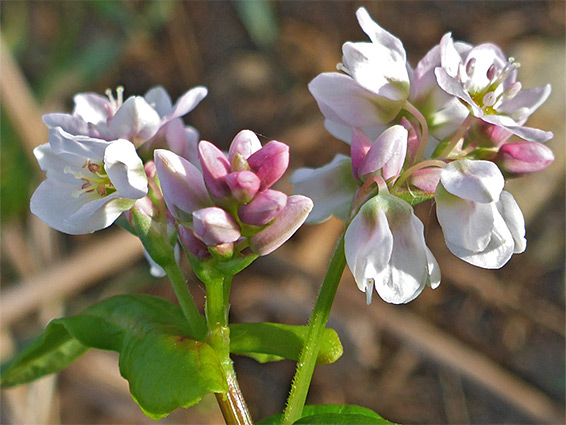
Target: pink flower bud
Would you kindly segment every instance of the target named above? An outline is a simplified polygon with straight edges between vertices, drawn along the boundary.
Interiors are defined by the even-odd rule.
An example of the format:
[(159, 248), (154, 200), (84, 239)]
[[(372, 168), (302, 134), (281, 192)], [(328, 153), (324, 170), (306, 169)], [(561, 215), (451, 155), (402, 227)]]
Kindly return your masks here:
[(149, 162), (145, 163), (144, 168), (146, 175), (149, 179), (154, 179), (157, 174), (157, 169), (154, 161), (147, 161)]
[(154, 153), (155, 163), (156, 168), (164, 198), (168, 208), (173, 216), (181, 220), (190, 221), (192, 212), (201, 208), (212, 205), (212, 202), (205, 186), (202, 175), (198, 169), (188, 161), (170, 151), (161, 149), (157, 149)]
[(198, 258), (203, 259), (207, 258), (211, 255), (208, 251), (207, 246), (199, 239), (194, 235), (192, 229), (187, 227), (183, 225), (179, 225), (177, 229), (180, 241), (186, 250)]
[(514, 176), (519, 176), (543, 170), (555, 159), (553, 153), (546, 145), (536, 142), (521, 141), (519, 142), (505, 144), (500, 148), (495, 161), (504, 173)]
[(419, 189), (429, 193), (434, 193), (440, 179), (440, 174), (443, 168), (435, 167), (430, 167), (415, 171), (410, 178), (410, 183)]
[(252, 154), (261, 149), (261, 144), (258, 138), (254, 132), (249, 130), (242, 130), (235, 136), (233, 140), (229, 149), (229, 159), (230, 163), (233, 163), (236, 153), (240, 154), (245, 160), (252, 155)]
[(251, 168), (262, 181), (261, 190), (269, 188), (283, 175), (287, 168), (289, 163), (289, 148), (286, 144), (276, 141), (271, 141), (262, 148), (251, 155), (248, 159), (248, 163)]
[(258, 191), (261, 184), (261, 181), (257, 175), (251, 171), (238, 171), (228, 174), (226, 177), (226, 182), (231, 191), (233, 196), (242, 204), (246, 204), (252, 200)]
[(281, 192), (273, 190), (266, 190), (261, 192), (248, 204), (243, 206), (239, 209), (238, 214), (242, 222), (246, 224), (261, 226), (268, 224), (272, 220), (280, 213), (285, 206), (287, 201), (287, 196)]
[(233, 217), (224, 210), (217, 207), (210, 207), (199, 210), (193, 212), (193, 216), (194, 234), (208, 246), (214, 246), (220, 244), (234, 242), (240, 237), (240, 227)]
[(271, 225), (250, 238), (250, 247), (252, 251), (260, 255), (266, 255), (274, 251), (290, 238), (306, 219), (313, 206), (311, 199), (301, 195), (294, 195), (287, 198), (286, 205)]
[(203, 140), (198, 144), (199, 157), (203, 172), (204, 180), (208, 188), (213, 195), (219, 197), (229, 196), (230, 190), (226, 183), (225, 179), (230, 170), (230, 164), (224, 153), (214, 145), (212, 143)]

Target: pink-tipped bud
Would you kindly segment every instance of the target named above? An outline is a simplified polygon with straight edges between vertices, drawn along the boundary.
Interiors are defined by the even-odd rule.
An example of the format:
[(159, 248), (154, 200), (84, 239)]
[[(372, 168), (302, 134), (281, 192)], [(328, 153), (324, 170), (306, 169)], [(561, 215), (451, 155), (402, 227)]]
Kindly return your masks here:
[(229, 149), (229, 160), (231, 164), (234, 162), (234, 158), (237, 153), (241, 155), (245, 159), (249, 158), (252, 154), (261, 149), (261, 144), (258, 138), (254, 132), (249, 130), (242, 130), (235, 136), (233, 140)]
[(266, 255), (274, 251), (290, 238), (303, 223), (312, 209), (313, 203), (311, 199), (301, 195), (293, 195), (288, 197), (286, 205), (271, 225), (250, 238), (250, 247), (252, 251), (260, 255)]
[(157, 174), (157, 169), (154, 161), (147, 161), (149, 162), (145, 163), (144, 168), (146, 175), (149, 179), (154, 179)]
[(410, 183), (419, 189), (429, 193), (434, 194), (437, 186), (440, 180), (440, 174), (443, 168), (433, 167), (429, 167), (431, 168), (426, 168), (415, 171), (410, 178)]
[(505, 144), (500, 148), (495, 161), (504, 173), (510, 176), (519, 176), (543, 170), (545, 168), (554, 161), (554, 157), (553, 153), (546, 145), (536, 142), (521, 141), (519, 142)]
[(231, 191), (232, 194), (236, 200), (243, 204), (249, 203), (257, 193), (261, 185), (261, 181), (253, 171), (238, 171), (228, 174), (226, 177), (226, 182)]
[(210, 207), (199, 210), (193, 212), (193, 218), (194, 234), (208, 246), (214, 246), (219, 244), (235, 242), (241, 235), (239, 226), (232, 216), (222, 209), (217, 207)]
[(213, 204), (207, 190), (200, 170), (188, 161), (172, 152), (164, 149), (157, 149), (154, 153), (155, 164), (161, 187), (166, 204), (168, 208), (174, 217), (182, 221), (191, 221), (191, 212)]
[(179, 225), (177, 229), (180, 241), (186, 250), (198, 258), (203, 259), (207, 258), (211, 255), (208, 251), (207, 246), (199, 239), (194, 235), (192, 229), (183, 225)]
[(266, 190), (261, 192), (248, 204), (243, 206), (239, 209), (238, 214), (242, 222), (246, 224), (260, 226), (266, 225), (278, 215), (286, 205), (287, 199), (287, 195), (281, 192), (273, 190)]
[(212, 143), (203, 140), (198, 144), (199, 157), (203, 172), (204, 180), (208, 188), (213, 195), (219, 197), (229, 196), (230, 190), (225, 180), (226, 177), (230, 171), (230, 164), (224, 153), (214, 145)]
[(289, 161), (289, 148), (286, 144), (276, 141), (271, 141), (262, 148), (251, 155), (248, 159), (248, 163), (251, 168), (262, 181), (261, 190), (271, 187), (276, 181), (280, 179), (288, 167)]

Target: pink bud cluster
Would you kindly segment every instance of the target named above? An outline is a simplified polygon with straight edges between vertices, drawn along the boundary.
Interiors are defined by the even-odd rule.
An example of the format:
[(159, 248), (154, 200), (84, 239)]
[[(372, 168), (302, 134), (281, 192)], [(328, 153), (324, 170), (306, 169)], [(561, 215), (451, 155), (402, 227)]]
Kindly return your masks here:
[(289, 196), (271, 188), (283, 175), (289, 165), (289, 147), (279, 141), (271, 141), (263, 147), (254, 132), (243, 129), (233, 140), (227, 155), (210, 142), (202, 140), (198, 146), (198, 156), (202, 171), (190, 162), (170, 151), (159, 149), (155, 151), (155, 162), (165, 203), (177, 221), (179, 236), (186, 249), (198, 258), (205, 258), (212, 254), (229, 259), (236, 252), (249, 247), (254, 254), (265, 255), (275, 250), (291, 236), (305, 220), (313, 205), (309, 198), (299, 195)]

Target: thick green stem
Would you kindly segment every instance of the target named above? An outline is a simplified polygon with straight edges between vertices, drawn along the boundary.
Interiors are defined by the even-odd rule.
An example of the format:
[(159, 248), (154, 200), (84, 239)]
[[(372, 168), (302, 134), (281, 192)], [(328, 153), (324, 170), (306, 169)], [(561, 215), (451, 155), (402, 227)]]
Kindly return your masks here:
[(204, 338), (206, 331), (206, 324), (204, 318), (198, 311), (181, 270), (176, 262), (172, 260), (164, 269), (173, 287), (176, 296), (186, 319), (192, 335), (197, 339), (201, 340)]
[(207, 292), (205, 309), (206, 315), (206, 323), (208, 330), (207, 338), (208, 342), (215, 350), (219, 358), (227, 383), (227, 394), (216, 394), (217, 400), (227, 425), (253, 425), (252, 419), (238, 384), (232, 361), (230, 357), (230, 339), (228, 323), (229, 293), (232, 277), (231, 275), (222, 275), (205, 282)]
[(323, 283), (320, 290), (317, 301), (310, 318), (308, 335), (302, 350), (284, 414), (283, 425), (290, 425), (300, 418), (305, 404), (308, 391), (314, 371), (319, 350), (320, 342), (326, 326), (330, 312), (342, 274), (346, 264), (344, 249), (344, 235), (339, 240)]

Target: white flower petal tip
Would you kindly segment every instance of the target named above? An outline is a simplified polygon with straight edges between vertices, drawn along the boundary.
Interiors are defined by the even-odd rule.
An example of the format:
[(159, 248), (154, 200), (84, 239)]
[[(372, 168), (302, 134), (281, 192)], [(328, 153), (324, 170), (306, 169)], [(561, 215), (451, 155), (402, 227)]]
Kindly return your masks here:
[(505, 183), (504, 178), (497, 166), (493, 162), (480, 160), (469, 160), (465, 159), (451, 162), (444, 168), (440, 174), (440, 180), (446, 190), (450, 193), (463, 199), (477, 202), (486, 203), (497, 201)]

